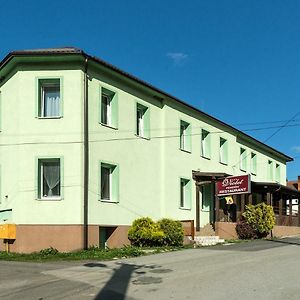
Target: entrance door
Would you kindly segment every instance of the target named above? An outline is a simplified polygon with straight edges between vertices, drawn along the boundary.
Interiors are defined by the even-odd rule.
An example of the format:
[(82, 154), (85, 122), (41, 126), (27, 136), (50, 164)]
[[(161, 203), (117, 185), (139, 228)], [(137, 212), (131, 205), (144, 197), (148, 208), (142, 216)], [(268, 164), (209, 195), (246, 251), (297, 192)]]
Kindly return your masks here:
[(214, 191), (213, 184), (206, 184), (201, 187), (200, 192), (200, 227), (204, 227), (204, 226), (213, 222), (213, 211)]

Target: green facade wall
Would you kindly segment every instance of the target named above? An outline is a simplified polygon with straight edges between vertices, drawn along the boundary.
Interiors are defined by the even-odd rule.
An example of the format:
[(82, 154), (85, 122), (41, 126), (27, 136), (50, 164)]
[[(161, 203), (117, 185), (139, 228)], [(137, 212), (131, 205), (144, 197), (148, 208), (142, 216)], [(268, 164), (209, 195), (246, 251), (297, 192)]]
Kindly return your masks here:
[[(269, 159), (280, 166), (280, 183), (285, 184), (286, 166), (280, 155), (270, 154), (259, 145), (247, 138), (242, 139), (220, 124), (166, 97), (162, 100), (155, 97), (155, 93), (102, 68), (91, 67), (89, 71), (89, 201), (88, 223), (96, 225), (129, 225), (135, 219), (142, 216), (149, 216), (155, 219), (166, 217), (184, 220), (195, 219), (195, 206), (196, 190), (191, 171), (220, 172), (235, 175), (250, 173), (250, 152), (257, 153), (257, 174), (252, 176), (253, 181), (269, 181), (267, 177), (267, 164)], [(18, 224), (83, 224), (83, 216), (83, 71), (76, 66), (65, 65), (60, 64), (57, 68), (41, 67), (21, 67), (0, 87), (1, 101), (0, 164), (1, 168), (0, 199), (0, 210), (12, 209), (12, 221)], [(63, 158), (63, 197), (59, 200), (37, 200), (37, 177), (36, 164), (37, 158)], [(36, 83), (38, 78), (61, 78), (62, 88), (62, 117), (57, 119), (45, 119), (37, 117), (37, 98)], [(99, 164), (102, 162), (118, 166), (118, 202), (100, 201)], [(101, 88), (113, 91), (117, 96), (117, 106), (114, 112), (117, 116), (114, 128), (101, 124), (100, 113)], [(149, 138), (136, 137), (136, 111), (137, 103), (148, 107), (149, 121)], [(190, 179), (191, 188), (191, 208), (180, 208), (180, 178)], [(181, 151), (179, 137), (181, 120), (190, 124), (190, 151)], [(211, 159), (201, 157), (200, 144), (202, 128), (211, 133), (210, 139)], [(219, 146), (220, 136), (228, 141), (228, 161), (226, 165), (219, 162)], [(239, 158), (240, 146), (247, 150), (247, 172), (240, 171)], [(208, 218), (208, 212), (203, 210), (203, 219)]]

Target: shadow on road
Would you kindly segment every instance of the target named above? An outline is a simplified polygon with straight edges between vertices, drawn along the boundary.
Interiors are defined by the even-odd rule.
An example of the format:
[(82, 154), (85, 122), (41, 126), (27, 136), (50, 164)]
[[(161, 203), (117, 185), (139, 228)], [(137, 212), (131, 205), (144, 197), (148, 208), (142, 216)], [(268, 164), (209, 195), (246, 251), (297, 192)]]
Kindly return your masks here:
[(96, 297), (95, 300), (121, 300), (125, 299), (127, 288), (129, 284), (130, 279), (134, 271), (139, 268), (138, 266), (134, 265), (126, 264), (122, 264), (120, 268), (115, 270), (113, 275)]
[[(120, 267), (115, 269), (113, 274), (109, 280), (101, 290), (95, 298), (95, 300), (125, 300), (127, 290), (131, 279), (134, 272), (135, 278), (132, 284), (144, 284), (157, 284), (162, 282), (162, 278), (155, 276), (143, 276), (148, 272), (146, 271), (156, 274), (170, 272), (173, 270), (165, 269), (161, 269), (160, 270), (161, 266), (153, 265), (141, 265), (129, 264), (120, 262), (116, 264)], [(100, 263), (88, 263), (84, 265), (92, 268), (96, 267), (103, 268), (107, 268), (107, 265)], [(133, 300), (135, 298), (128, 298)]]

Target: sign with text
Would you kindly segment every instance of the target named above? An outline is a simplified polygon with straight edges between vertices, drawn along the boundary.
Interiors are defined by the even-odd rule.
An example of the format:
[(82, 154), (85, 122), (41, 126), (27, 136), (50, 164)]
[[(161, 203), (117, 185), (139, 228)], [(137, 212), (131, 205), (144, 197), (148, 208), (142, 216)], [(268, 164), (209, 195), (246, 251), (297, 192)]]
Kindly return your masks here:
[(251, 193), (251, 182), (250, 175), (242, 175), (240, 176), (230, 176), (223, 179), (217, 181), (216, 184), (216, 194), (217, 196), (221, 196), (237, 194), (242, 194)]

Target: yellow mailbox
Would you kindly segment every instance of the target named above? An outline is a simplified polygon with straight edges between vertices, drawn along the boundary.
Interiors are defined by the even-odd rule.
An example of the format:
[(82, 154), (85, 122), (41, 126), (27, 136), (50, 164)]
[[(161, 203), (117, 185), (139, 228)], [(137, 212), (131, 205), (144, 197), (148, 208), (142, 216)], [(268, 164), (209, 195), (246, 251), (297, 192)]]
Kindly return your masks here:
[(16, 239), (16, 225), (14, 224), (0, 224), (0, 239)]

